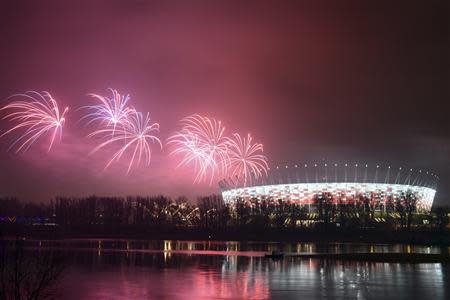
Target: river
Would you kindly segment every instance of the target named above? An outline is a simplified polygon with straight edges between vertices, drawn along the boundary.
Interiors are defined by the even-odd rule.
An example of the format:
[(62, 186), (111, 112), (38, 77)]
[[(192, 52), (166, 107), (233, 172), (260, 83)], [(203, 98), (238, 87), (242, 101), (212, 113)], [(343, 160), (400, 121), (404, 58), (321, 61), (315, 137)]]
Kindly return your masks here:
[[(70, 264), (59, 283), (59, 296), (63, 299), (324, 299), (450, 299), (450, 265), (441, 263), (422, 263), (418, 264), (341, 261), (329, 259), (304, 258), (295, 255), (309, 253), (448, 253), (448, 248), (422, 246), (343, 243), (328, 244), (306, 243), (223, 242), (201, 241), (152, 241), (93, 239), (73, 239), (58, 241), (26, 241), (29, 246), (63, 250), (68, 254)], [(279, 260), (265, 258), (263, 254), (273, 250), (279, 250), (286, 253), (286, 258)]]

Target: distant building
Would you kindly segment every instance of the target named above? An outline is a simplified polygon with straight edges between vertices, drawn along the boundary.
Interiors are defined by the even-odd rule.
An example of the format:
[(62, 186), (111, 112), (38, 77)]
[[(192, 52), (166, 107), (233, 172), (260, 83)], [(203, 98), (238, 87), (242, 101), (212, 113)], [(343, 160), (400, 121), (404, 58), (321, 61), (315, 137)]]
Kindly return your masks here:
[(300, 205), (313, 209), (325, 200), (328, 204), (339, 205), (369, 205), (377, 210), (392, 210), (399, 205), (406, 206), (413, 206), (415, 211), (430, 212), (436, 192), (437, 176), (429, 172), (420, 170), (414, 171), (410, 169), (403, 171), (401, 167), (393, 171), (390, 166), (383, 169), (378, 166), (370, 168), (366, 165), (359, 166), (347, 164), (341, 165), (324, 163), (318, 166), (318, 164), (288, 167), (290, 166), (277, 167), (269, 171), (268, 177), (260, 178), (251, 184), (243, 185), (237, 178), (224, 180), (220, 183), (224, 202), (232, 204), (238, 199), (243, 201), (268, 200), (281, 200), (287, 203)]

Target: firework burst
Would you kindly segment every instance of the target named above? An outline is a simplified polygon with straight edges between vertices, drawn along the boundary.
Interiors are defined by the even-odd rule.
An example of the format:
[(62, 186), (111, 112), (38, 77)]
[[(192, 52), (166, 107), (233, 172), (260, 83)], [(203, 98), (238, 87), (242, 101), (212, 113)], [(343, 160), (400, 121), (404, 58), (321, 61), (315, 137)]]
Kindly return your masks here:
[(24, 130), (23, 134), (12, 143), (8, 150), (17, 147), (15, 153), (28, 150), (31, 145), (44, 135), (50, 132), (50, 141), (48, 151), (51, 149), (57, 135), (61, 140), (63, 126), (65, 122), (65, 116), (68, 110), (67, 106), (61, 114), (61, 112), (55, 99), (47, 92), (28, 91), (22, 94), (11, 95), (10, 99), (20, 98), (21, 100), (13, 101), (0, 109), (13, 111), (2, 118), (19, 123), (2, 134), (0, 137), (19, 130)]
[(177, 167), (193, 164), (196, 171), (196, 176), (193, 182), (198, 182), (202, 181), (206, 179), (208, 170), (215, 168), (215, 163), (212, 159), (209, 154), (200, 142), (199, 138), (194, 134), (186, 131), (177, 133), (170, 137), (168, 143), (173, 145), (174, 149), (170, 154), (176, 155), (180, 155), (182, 158)]
[(100, 122), (100, 124), (108, 126), (113, 126), (113, 129), (120, 125), (123, 125), (129, 121), (129, 117), (135, 113), (135, 109), (128, 106), (128, 102), (130, 99), (130, 95), (121, 95), (117, 90), (113, 89), (108, 89), (113, 93), (111, 98), (95, 94), (87, 94), (90, 96), (100, 101), (100, 103), (96, 105), (87, 106), (81, 107), (91, 111), (80, 120), (89, 119), (88, 124), (95, 122)]
[(228, 139), (229, 149), (228, 147), (229, 177), (238, 179), (244, 181), (244, 186), (256, 179), (257, 179), (267, 173), (268, 165), (266, 156), (263, 155), (263, 145), (258, 143), (253, 143), (252, 138), (250, 134), (243, 138), (238, 134), (234, 133), (232, 139)]
[(99, 137), (107, 139), (92, 150), (93, 153), (109, 145), (118, 144), (122, 144), (119, 150), (114, 154), (105, 167), (106, 170), (114, 161), (118, 161), (124, 154), (126, 152), (132, 153), (128, 166), (127, 173), (128, 174), (133, 166), (134, 165), (139, 165), (142, 159), (145, 159), (145, 164), (148, 165), (150, 164), (152, 152), (151, 148), (151, 144), (158, 143), (162, 149), (162, 145), (160, 139), (154, 135), (155, 132), (159, 132), (159, 124), (150, 122), (149, 113), (145, 116), (139, 112), (133, 111), (133, 113), (128, 115), (126, 122), (115, 128), (111, 127), (106, 128), (95, 131), (88, 135), (88, 137)]
[(213, 118), (204, 117), (196, 114), (187, 117), (181, 120), (182, 129), (170, 137), (167, 142), (174, 145), (174, 149), (170, 154), (178, 154), (182, 156), (179, 166), (193, 164), (197, 173), (194, 183), (205, 180), (210, 175), (210, 185), (217, 174), (225, 174), (228, 163), (227, 146), (227, 140), (224, 135), (225, 127), (218, 121)]

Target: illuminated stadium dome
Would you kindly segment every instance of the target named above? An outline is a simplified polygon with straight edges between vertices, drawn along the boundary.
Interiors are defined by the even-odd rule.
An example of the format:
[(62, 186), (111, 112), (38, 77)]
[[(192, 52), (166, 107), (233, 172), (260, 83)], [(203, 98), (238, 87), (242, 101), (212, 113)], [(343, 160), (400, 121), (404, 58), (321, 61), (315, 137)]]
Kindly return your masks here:
[(393, 209), (397, 206), (414, 206), (414, 210), (418, 212), (430, 212), (436, 191), (438, 177), (429, 171), (408, 169), (403, 171), (401, 167), (394, 168), (390, 166), (382, 167), (378, 165), (373, 166), (353, 164), (324, 164), (300, 165), (277, 167), (270, 170), (267, 177), (257, 179), (250, 185), (244, 186), (237, 178), (224, 180), (220, 182), (223, 198), (225, 202), (232, 205), (238, 201), (249, 203), (252, 201), (275, 200), (307, 207), (312, 210), (324, 197), (329, 203), (335, 205), (370, 205), (379, 210)]

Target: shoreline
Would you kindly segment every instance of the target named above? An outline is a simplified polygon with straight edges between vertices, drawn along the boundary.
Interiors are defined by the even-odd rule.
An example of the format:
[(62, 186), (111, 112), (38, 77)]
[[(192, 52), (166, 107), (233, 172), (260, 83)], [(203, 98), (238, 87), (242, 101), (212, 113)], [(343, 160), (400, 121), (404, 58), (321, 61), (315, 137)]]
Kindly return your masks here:
[[(311, 253), (299, 252), (283, 252), (278, 256), (272, 258), (270, 251), (250, 250), (245, 251), (203, 250), (173, 250), (151, 249), (141, 249), (133, 248), (127, 249), (105, 248), (98, 249), (81, 247), (39, 246), (39, 251), (75, 252), (92, 252), (98, 255), (98, 251), (105, 253), (131, 253), (148, 254), (152, 255), (157, 254), (185, 255), (216, 256), (229, 256), (252, 257), (275, 261), (280, 261), (292, 259), (311, 259), (328, 260), (348, 262), (362, 262), (385, 263), (406, 263), (410, 264), (431, 263), (441, 263), (450, 264), (450, 253), (423, 253), (383, 252), (347, 252), (339, 253), (315, 252)], [(38, 248), (28, 246), (23, 249), (34, 250)]]
[(319, 253), (321, 254), (308, 254), (290, 255), (285, 257), (299, 257), (307, 259), (326, 259), (346, 261), (370, 262), (389, 263), (450, 263), (450, 254), (434, 254), (412, 253), (323, 253), (325, 254)]
[(19, 237), (56, 240), (63, 239), (109, 239), (160, 240), (201, 241), (225, 241), (248, 242), (282, 242), (347, 243), (404, 244), (433, 246), (450, 247), (450, 231), (418, 230), (407, 231), (403, 230), (370, 230), (372, 229), (347, 231), (339, 230), (305, 230), (262, 228), (255, 229), (243, 228), (230, 228), (218, 230), (213, 230), (194, 228), (154, 228), (147, 230), (135, 230), (131, 229), (115, 231), (104, 228), (94, 228), (90, 230), (63, 230), (59, 228), (55, 230), (22, 230), (3, 230), (0, 236)]

